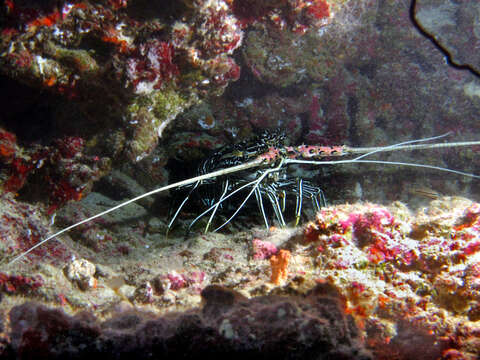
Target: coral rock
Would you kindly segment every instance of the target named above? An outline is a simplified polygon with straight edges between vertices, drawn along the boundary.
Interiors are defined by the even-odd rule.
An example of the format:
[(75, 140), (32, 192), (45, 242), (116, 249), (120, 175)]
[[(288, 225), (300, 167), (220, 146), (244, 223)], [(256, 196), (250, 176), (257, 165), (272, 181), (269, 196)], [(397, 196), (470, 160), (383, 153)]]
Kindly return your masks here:
[(92, 276), (96, 273), (96, 268), (94, 264), (84, 259), (79, 259), (73, 261), (66, 266), (65, 270), (65, 274), (67, 278), (71, 281), (76, 283), (83, 291), (88, 289), (95, 288), (97, 284), (97, 280)]
[(62, 311), (49, 309), (43, 306), (29, 303), (13, 308), (10, 313), (10, 357), (52, 359), (77, 357), (88, 352), (89, 356), (101, 356), (105, 359), (114, 359), (121, 355), (127, 357), (133, 356), (137, 359), (158, 358), (165, 356), (198, 358), (214, 354), (228, 354), (234, 358), (243, 357), (245, 353), (264, 358), (307, 359), (312, 358), (366, 360), (373, 358), (364, 348), (352, 318), (343, 312), (343, 305), (339, 294), (321, 286), (305, 296), (293, 297), (267, 296), (249, 300), (235, 292), (218, 286), (209, 286), (202, 292), (205, 302), (203, 309), (195, 309), (187, 313), (174, 314), (154, 319), (146, 313), (127, 311), (100, 324), (96, 319), (84, 313), (71, 318)]

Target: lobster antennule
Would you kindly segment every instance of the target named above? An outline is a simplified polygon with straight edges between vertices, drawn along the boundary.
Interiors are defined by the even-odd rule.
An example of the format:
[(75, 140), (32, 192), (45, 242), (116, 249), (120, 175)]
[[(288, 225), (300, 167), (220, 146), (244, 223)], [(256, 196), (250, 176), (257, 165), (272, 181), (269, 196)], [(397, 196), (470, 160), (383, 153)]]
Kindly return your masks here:
[(442, 148), (461, 147), (472, 146), (476, 146), (480, 145), (480, 141), (467, 141), (463, 142), (438, 143), (428, 144), (421, 144), (411, 145), (413, 144), (395, 146), (379, 147), (352, 148), (345, 146), (345, 152), (352, 154), (363, 154), (381, 152), (395, 151), (400, 150), (405, 151), (424, 150)]

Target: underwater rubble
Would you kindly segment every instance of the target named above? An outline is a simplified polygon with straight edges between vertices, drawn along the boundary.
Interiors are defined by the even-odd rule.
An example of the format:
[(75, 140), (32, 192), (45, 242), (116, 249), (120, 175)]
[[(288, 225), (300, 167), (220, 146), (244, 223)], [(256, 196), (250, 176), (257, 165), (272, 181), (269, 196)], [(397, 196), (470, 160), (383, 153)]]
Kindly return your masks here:
[[(304, 228), (285, 228), (232, 230), (231, 234), (194, 234), (183, 240), (174, 237), (167, 239), (155, 229), (144, 228), (143, 237), (134, 234), (146, 219), (132, 223), (108, 220), (89, 226), (103, 238), (93, 245), (87, 233), (77, 232), (77, 243), (63, 243), (77, 255), (56, 264), (49, 263), (41, 253), (31, 255), (14, 270), (0, 273), (1, 282), (4, 355), (9, 356), (41, 351), (51, 356), (72, 355), (84, 347), (99, 352), (109, 349), (129, 352), (143, 348), (156, 354), (196, 351), (233, 351), (239, 354), (247, 353), (277, 356), (290, 346), (298, 349), (298, 353), (288, 354), (284, 358), (312, 358), (338, 351), (347, 359), (475, 359), (480, 350), (480, 205), (464, 198), (446, 197), (435, 200), (413, 213), (399, 201), (385, 207), (367, 202), (325, 207)], [(126, 244), (121, 238), (124, 233), (132, 233), (128, 250), (120, 248)], [(328, 330), (320, 330), (326, 320)], [(179, 339), (191, 338), (187, 345)], [(47, 319), (55, 320), (50, 328)]]
[(289, 297), (271, 295), (249, 299), (229, 289), (216, 285), (205, 287), (201, 294), (206, 304), (200, 309), (196, 308), (184, 313), (169, 314), (169, 316), (155, 318), (141, 311), (127, 310), (106, 321), (99, 322), (89, 314), (81, 313), (72, 317), (58, 310), (49, 309), (44, 306), (32, 303), (26, 303), (11, 309), (10, 320), (12, 325), (11, 344), (4, 349), (3, 358), (34, 358), (38, 359), (81, 358), (86, 354), (107, 359), (126, 359), (132, 357), (143, 359), (163, 356), (187, 358), (199, 358), (206, 356), (216, 359), (226, 355), (236, 360), (251, 355), (256, 358), (321, 359), (370, 360), (372, 356), (362, 347), (358, 332), (351, 316), (342, 313), (342, 300), (338, 293), (327, 286), (319, 285), (305, 296)]
[[(290, 0), (261, 2), (241, 0), (166, 1), (160, 5), (139, 1), (50, 1), (8, 0), (0, 9), (0, 102), (4, 111), (0, 127), (1, 193), (22, 193), (32, 201), (47, 202), (51, 213), (59, 206), (86, 196), (98, 179), (113, 171), (125, 173), (141, 186), (149, 188), (169, 182), (179, 169), (167, 171), (165, 167), (177, 161), (195, 163), (219, 147), (250, 137), (260, 130), (282, 128), (287, 132), (290, 143), (375, 146), (394, 143), (402, 139), (454, 132), (456, 139), (471, 139), (480, 129), (475, 115), (480, 109), (476, 78), (473, 74), (445, 63), (444, 55), (419, 29), (426, 9), (435, 14), (451, 15), (450, 7), (419, 0), (412, 9), (410, 1)], [(377, 184), (359, 183), (357, 169), (324, 168), (326, 188), (345, 187), (345, 193), (359, 184), (369, 200), (376, 201), (376, 190), (394, 185), (396, 176), (385, 177)], [(439, 161), (448, 166), (471, 171), (480, 166), (473, 148), (466, 148), (458, 151), (446, 150), (442, 153), (418, 152), (407, 159), (427, 162)], [(465, 181), (445, 183), (435, 178), (435, 189), (448, 188), (447, 194), (467, 194), (474, 185)], [(463, 54), (468, 47), (471, 23), (459, 17), (457, 26), (466, 25), (458, 44)], [(459, 10), (473, 14), (474, 3)], [(335, 190), (327, 198), (339, 198)], [(356, 200), (342, 195), (343, 200)]]

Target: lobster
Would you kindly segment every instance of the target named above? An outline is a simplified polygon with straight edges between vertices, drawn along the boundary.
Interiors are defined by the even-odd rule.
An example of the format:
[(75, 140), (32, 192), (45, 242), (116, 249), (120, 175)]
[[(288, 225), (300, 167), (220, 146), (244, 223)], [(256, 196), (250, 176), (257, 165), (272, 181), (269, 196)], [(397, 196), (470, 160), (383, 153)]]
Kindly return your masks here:
[(219, 208), (234, 196), (242, 192), (247, 193), (232, 215), (213, 231), (218, 231), (230, 222), (239, 212), (251, 197), (255, 197), (266, 227), (269, 227), (263, 200), (268, 198), (277, 220), (283, 227), (285, 223), (283, 216), (286, 195), (294, 195), (296, 199), (295, 224), (298, 224), (305, 197), (310, 199), (316, 211), (327, 204), (321, 189), (307, 180), (289, 175), (285, 169), (294, 164), (323, 166), (343, 164), (370, 163), (387, 165), (425, 168), (480, 179), (480, 175), (432, 165), (405, 162), (374, 160), (366, 159), (373, 154), (394, 151), (406, 151), (471, 146), (480, 145), (480, 141), (428, 143), (446, 137), (449, 133), (428, 138), (407, 141), (387, 146), (379, 147), (322, 146), (312, 145), (287, 146), (284, 142), (286, 136), (281, 132), (265, 132), (258, 137), (227, 146), (218, 150), (201, 163), (197, 176), (154, 189), (69, 226), (47, 237), (11, 260), (8, 265), (15, 263), (43, 244), (70, 230), (146, 197), (173, 189), (184, 188), (189, 192), (172, 217), (168, 225), (170, 229), (184, 205), (195, 190), (203, 188), (207, 195), (203, 195), (203, 201), (207, 208), (192, 221), (189, 228), (205, 215), (211, 213), (205, 231), (208, 231), (213, 219)]

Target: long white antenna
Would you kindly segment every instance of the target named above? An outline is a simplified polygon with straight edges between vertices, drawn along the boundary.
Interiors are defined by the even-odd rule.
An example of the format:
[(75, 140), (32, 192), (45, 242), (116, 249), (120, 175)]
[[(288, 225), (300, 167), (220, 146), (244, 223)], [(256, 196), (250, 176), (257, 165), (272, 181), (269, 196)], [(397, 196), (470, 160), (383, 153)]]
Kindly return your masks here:
[(256, 159), (254, 160), (243, 164), (219, 170), (175, 183), (159, 188), (153, 190), (121, 203), (111, 208), (92, 216), (72, 225), (67, 227), (48, 237), (33, 246), (10, 261), (7, 265), (11, 265), (24, 257), (37, 248), (44, 244), (48, 241), (66, 232), (83, 224), (105, 215), (129, 204), (151, 195), (166, 191), (173, 188), (187, 185), (204, 180), (244, 170), (258, 166), (263, 163), (263, 159)]

